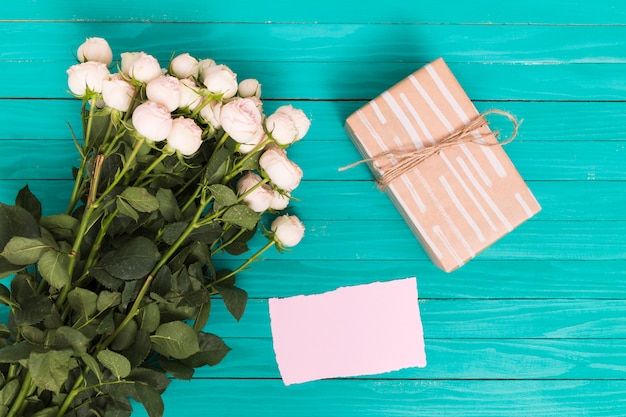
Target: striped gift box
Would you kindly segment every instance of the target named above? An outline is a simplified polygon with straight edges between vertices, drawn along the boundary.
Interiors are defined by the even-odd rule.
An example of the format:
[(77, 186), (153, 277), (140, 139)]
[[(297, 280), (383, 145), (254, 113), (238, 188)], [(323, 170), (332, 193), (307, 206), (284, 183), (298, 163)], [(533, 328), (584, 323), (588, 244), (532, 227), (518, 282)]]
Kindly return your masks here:
[[(461, 266), (491, 244), (540, 211), (540, 206), (500, 145), (486, 146), (479, 144), (498, 142), (487, 125), (471, 132), (478, 143), (463, 143), (444, 149), (392, 181), (385, 189), (433, 262), (448, 273)], [(419, 70), (380, 95), (350, 116), (346, 122), (346, 130), (365, 159), (387, 152), (407, 152), (431, 146), (461, 129), (480, 115), (442, 58), (438, 59)], [(368, 163), (376, 178), (380, 178), (396, 161), (392, 158)]]

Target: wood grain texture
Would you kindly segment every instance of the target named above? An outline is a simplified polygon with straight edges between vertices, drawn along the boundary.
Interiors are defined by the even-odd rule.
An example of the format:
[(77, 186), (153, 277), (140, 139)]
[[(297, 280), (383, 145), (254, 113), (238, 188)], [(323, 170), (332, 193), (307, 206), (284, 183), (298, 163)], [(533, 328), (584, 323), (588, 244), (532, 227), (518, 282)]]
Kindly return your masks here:
[[(282, 0), (178, 4), (163, 0), (120, 0), (113, 5), (101, 2), (40, 0), (8, 3), (0, 15), (0, 111), (0, 202), (10, 203), (25, 182), (43, 202), (45, 215), (63, 211), (71, 190), (71, 165), (78, 161), (67, 123), (79, 127), (79, 103), (68, 95), (65, 70), (74, 63), (72, 54), (86, 36), (108, 37), (117, 56), (123, 51), (146, 50), (166, 65), (173, 52), (188, 52), (229, 64), (241, 78), (254, 77), (262, 81), (266, 114), (287, 103), (303, 109), (313, 122), (308, 137), (288, 150), (291, 158), (304, 168), (304, 182), (295, 192), (292, 211), (303, 219), (308, 230), (302, 244), (281, 256), (272, 250), (236, 279), (251, 294), (248, 309), (238, 324), (217, 299), (206, 330), (221, 335), (233, 349), (220, 366), (200, 369), (191, 382), (175, 381), (165, 395), (166, 416), (219, 416), (626, 416), (626, 216), (626, 131), (626, 6), (614, 0), (576, 2), (529, 0), (518, 5), (494, 0), (427, 2), (365, 0), (358, 4), (323, 0), (299, 4)], [(347, 116), (398, 81), (436, 57), (444, 57), (480, 112), (498, 107), (524, 119), (517, 139), (505, 148), (544, 210), (457, 271), (448, 275), (432, 265), (385, 194), (378, 192), (365, 166), (338, 173), (337, 168), (361, 158), (342, 127)], [(328, 380), (287, 387), (280, 380), (272, 346), (267, 298), (325, 292), (341, 286), (417, 276), (429, 366), (358, 378)], [(235, 268), (242, 259), (221, 255), (215, 262), (219, 268)], [(508, 123), (495, 119), (491, 127), (509, 133)], [(264, 245), (263, 236), (251, 241), (253, 249)], [(132, 417), (147, 416), (139, 405)]]

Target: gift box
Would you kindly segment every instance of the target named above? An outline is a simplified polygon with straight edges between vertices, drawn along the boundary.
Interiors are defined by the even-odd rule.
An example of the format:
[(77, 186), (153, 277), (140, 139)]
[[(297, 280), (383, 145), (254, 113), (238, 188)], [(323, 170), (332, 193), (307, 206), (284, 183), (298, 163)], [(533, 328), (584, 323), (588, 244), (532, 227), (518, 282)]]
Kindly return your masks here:
[[(384, 182), (381, 186), (387, 193), (433, 262), (442, 269), (449, 272), (461, 266), (497, 240), (540, 211), (540, 206), (504, 151), (482, 115), (477, 110), (442, 58), (422, 68), (389, 89), (347, 118), (345, 128), (377, 179)], [(410, 158), (407, 166), (404, 155), (420, 155)]]

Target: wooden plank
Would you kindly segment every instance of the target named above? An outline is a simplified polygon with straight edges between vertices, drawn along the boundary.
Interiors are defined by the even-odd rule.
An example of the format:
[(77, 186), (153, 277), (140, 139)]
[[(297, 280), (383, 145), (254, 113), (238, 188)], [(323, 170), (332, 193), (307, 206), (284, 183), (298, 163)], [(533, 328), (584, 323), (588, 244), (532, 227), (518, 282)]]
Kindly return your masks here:
[[(626, 64), (572, 64), (552, 65), (457, 63), (451, 63), (450, 67), (473, 100), (537, 100), (626, 101), (626, 85), (623, 81)], [(359, 100), (370, 99), (423, 66), (427, 62), (383, 62), (361, 63), (343, 62), (327, 63), (318, 61), (306, 62), (236, 61), (232, 59), (221, 63), (230, 65), (240, 78), (258, 78), (263, 85), (265, 98), (279, 99), (304, 99), (327, 100), (342, 99)], [(0, 77), (15, 81), (0, 85), (0, 98), (66, 98), (66, 69), (75, 62), (69, 59), (65, 61), (9, 61), (0, 66)]]
[[(475, 103), (478, 110), (482, 112), (492, 109), (499, 109), (510, 112), (522, 121), (516, 142), (527, 141), (584, 141), (588, 142), (607, 141), (625, 141), (626, 135), (621, 127), (626, 109), (626, 102), (500, 102), (489, 101)], [(71, 139), (68, 121), (80, 135), (80, 121), (79, 116), (80, 102), (71, 98), (67, 95), (65, 99), (24, 100), (0, 99), (0, 139)], [(264, 100), (265, 113), (269, 115), (280, 106), (289, 104), (302, 109), (312, 120), (312, 125), (304, 141), (342, 141), (347, 138), (343, 126), (346, 118), (367, 102), (363, 101), (296, 101)], [(510, 131), (509, 122), (493, 116), (490, 120), (493, 130), (501, 130), (504, 136)], [(35, 113), (39, 119), (39, 123), (31, 123)], [(40, 110), (45, 109), (44, 115)]]
[(132, 22), (96, 23), (54, 22), (43, 24), (39, 22), (0, 22), (0, 31), (6, 35), (0, 39), (0, 60), (66, 60), (72, 57), (77, 47), (87, 35), (104, 37), (109, 41), (117, 61), (122, 52), (144, 50), (167, 63), (174, 50), (178, 53), (186, 52), (198, 57), (209, 57), (218, 61), (241, 60), (263, 61), (271, 57), (272, 61), (374, 62), (425, 62), (443, 55), (448, 62), (524, 63), (626, 63), (626, 26), (535, 25), (529, 26), (476, 25), (356, 24), (291, 24), (277, 23), (247, 24), (244, 31), (241, 24), (186, 23), (183, 32), (179, 23), (144, 23)]
[[(462, 339), (427, 339), (425, 340), (427, 363), (426, 368), (412, 368), (364, 377), (382, 380), (405, 380), (410, 379), (429, 380), (452, 379), (481, 380), (493, 379), (510, 380), (539, 379), (622, 379), (626, 363), (626, 353), (621, 349), (616, 349), (620, 344), (620, 340), (604, 339)], [(280, 379), (271, 338), (226, 338), (225, 343), (233, 349), (218, 366), (199, 368), (193, 376), (197, 379), (248, 378)]]
[(207, 7), (203, 4), (188, 4), (184, 7), (166, 0), (143, 0), (139, 1), (119, 0), (114, 8), (104, 3), (86, 3), (80, 0), (66, 0), (61, 8), (53, 0), (32, 2), (12, 2), (3, 11), (2, 20), (41, 20), (46, 21), (65, 20), (81, 22), (122, 21), (153, 22), (196, 22), (200, 21), (223, 22), (286, 22), (335, 23), (357, 22), (362, 23), (431, 23), (438, 24), (451, 23), (518, 24), (541, 23), (576, 24), (622, 24), (626, 22), (626, 11), (622, 4), (607, 0), (580, 3), (573, 7), (571, 3), (564, 0), (553, 1), (548, 3), (537, 0), (530, 0), (524, 3), (524, 7), (517, 7), (513, 10), (496, 0), (480, 0), (473, 2), (456, 2), (450, 7), (442, 7), (438, 3), (426, 2), (405, 4), (401, 2), (383, 3), (371, 0), (357, 4), (336, 2), (332, 0), (318, 0), (313, 7), (295, 7), (289, 0), (277, 0), (270, 3), (247, 0), (241, 0), (236, 7), (227, 2), (216, 2)]
[[(604, 300), (577, 298), (568, 299), (421, 299), (419, 304), (425, 337), (431, 339), (617, 339), (626, 338), (626, 299)], [(212, 312), (206, 330), (222, 337), (238, 337), (265, 338), (271, 336), (269, 313), (266, 299), (250, 299), (242, 320), (237, 323), (226, 310), (221, 301), (212, 302)], [(614, 340), (616, 347), (622, 342)]]
[[(527, 381), (469, 381), (447, 380), (426, 381), (422, 380), (408, 381), (354, 380), (350, 379), (322, 381), (286, 387), (278, 380), (252, 379), (237, 380), (209, 379), (210, 380), (174, 381), (165, 393), (166, 413), (183, 414), (188, 417), (205, 417), (208, 409), (213, 415), (226, 416), (236, 415), (241, 417), (265, 415), (290, 417), (295, 415), (317, 417), (321, 415), (338, 416), (400, 416), (421, 416), (425, 417), (446, 416), (498, 416), (519, 417), (536, 416), (601, 417), (626, 414), (626, 401), (623, 394), (626, 389), (626, 381), (621, 380), (591, 381), (587, 380)], [(134, 417), (148, 416), (140, 406), (136, 406)]]

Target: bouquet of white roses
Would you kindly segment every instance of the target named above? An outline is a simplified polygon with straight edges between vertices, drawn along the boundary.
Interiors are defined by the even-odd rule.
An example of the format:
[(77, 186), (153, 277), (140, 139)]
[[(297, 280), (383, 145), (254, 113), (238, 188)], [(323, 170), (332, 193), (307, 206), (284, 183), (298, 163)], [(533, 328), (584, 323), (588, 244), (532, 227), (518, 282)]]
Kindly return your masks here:
[[(72, 93), (82, 100), (82, 141), (74, 137), (81, 164), (73, 170), (75, 182), (66, 213), (42, 217), (41, 203), (26, 186), (19, 192), (14, 205), (0, 204), (0, 277), (14, 276), (7, 286), (0, 284), (0, 302), (9, 308), (9, 322), (0, 325), (0, 417), (131, 416), (131, 397), (143, 405), (151, 417), (164, 415), (161, 394), (171, 381), (166, 375), (190, 380), (195, 368), (219, 363), (229, 349), (218, 336), (204, 331), (214, 296), (219, 295), (236, 320), (243, 316), (248, 294), (234, 283), (237, 274), (273, 245), (280, 250), (299, 244), (305, 229), (297, 217), (280, 213), (289, 205), (291, 192), (299, 185), (303, 171), (287, 157), (286, 148), (306, 135), (310, 122), (302, 111), (289, 106), (279, 107), (271, 116), (264, 117), (260, 83), (252, 78), (239, 82), (229, 67), (183, 54), (173, 58), (165, 70), (153, 56), (142, 52), (122, 53), (117, 73), (110, 73), (113, 53), (104, 38), (89, 38), (77, 51), (80, 63), (68, 68), (68, 84)], [(237, 256), (249, 251), (248, 242), (260, 230), (269, 241), (232, 271), (215, 270), (212, 259), (224, 251)], [(261, 224), (264, 212), (275, 218), (267, 229)]]

